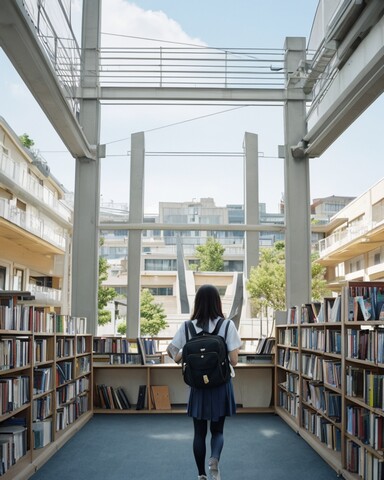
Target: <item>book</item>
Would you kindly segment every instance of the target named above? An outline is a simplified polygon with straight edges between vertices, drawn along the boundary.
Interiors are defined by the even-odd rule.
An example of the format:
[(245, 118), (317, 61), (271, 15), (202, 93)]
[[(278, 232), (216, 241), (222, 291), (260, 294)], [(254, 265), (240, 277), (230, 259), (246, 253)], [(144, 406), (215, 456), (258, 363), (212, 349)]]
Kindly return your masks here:
[(139, 386), (137, 402), (136, 406), (136, 410), (141, 410), (145, 408), (146, 398), (146, 385), (141, 385)]
[(170, 410), (171, 408), (170, 400), (169, 395), (169, 389), (167, 385), (163, 385), (165, 386), (151, 386), (151, 398), (155, 409), (158, 410)]

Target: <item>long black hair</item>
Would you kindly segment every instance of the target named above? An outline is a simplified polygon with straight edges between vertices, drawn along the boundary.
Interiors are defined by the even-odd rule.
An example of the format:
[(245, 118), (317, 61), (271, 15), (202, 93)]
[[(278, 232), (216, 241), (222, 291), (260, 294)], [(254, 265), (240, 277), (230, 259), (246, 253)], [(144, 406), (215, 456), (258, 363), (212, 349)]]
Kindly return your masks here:
[(197, 326), (204, 330), (208, 330), (209, 320), (213, 320), (219, 317), (224, 318), (221, 300), (219, 293), (216, 287), (209, 284), (201, 286), (196, 293), (193, 313), (192, 311), (191, 319), (197, 319)]

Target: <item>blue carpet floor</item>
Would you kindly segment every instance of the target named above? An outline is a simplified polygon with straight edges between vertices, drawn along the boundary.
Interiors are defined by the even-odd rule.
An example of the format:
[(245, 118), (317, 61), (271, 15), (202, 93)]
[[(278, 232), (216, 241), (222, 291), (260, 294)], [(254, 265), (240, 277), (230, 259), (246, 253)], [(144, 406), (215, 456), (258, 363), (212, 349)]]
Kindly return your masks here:
[[(31, 479), (36, 480), (81, 480), (85, 479), (100, 480), (197, 480), (197, 472), (192, 453), (192, 420), (184, 415), (96, 415), (43, 466)], [(311, 447), (277, 416), (272, 414), (239, 414), (226, 420), (225, 429), (225, 442), (220, 465), (222, 480), (296, 480), (300, 479), (321, 480), (336, 479), (336, 474)]]

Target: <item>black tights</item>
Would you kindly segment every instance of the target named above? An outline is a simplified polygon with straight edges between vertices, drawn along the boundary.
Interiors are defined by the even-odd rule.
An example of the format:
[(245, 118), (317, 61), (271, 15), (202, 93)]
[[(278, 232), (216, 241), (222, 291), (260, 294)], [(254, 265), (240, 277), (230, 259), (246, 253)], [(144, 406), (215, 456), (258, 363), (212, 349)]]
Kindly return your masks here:
[[(207, 426), (209, 421), (205, 420), (200, 420), (193, 417), (194, 427), (193, 451), (199, 475), (206, 475), (205, 467), (206, 447)], [(217, 458), (219, 461), (224, 442), (224, 438), (223, 433), (225, 417), (223, 416), (217, 421), (210, 421), (211, 443), (211, 457)]]

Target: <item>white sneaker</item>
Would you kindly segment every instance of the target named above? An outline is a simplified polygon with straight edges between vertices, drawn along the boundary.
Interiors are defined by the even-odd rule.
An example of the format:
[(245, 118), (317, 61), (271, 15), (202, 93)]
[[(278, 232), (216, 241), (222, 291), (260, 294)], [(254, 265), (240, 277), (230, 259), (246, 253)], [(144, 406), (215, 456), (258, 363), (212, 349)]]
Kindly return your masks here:
[(221, 478), (218, 463), (218, 459), (212, 457), (209, 461), (209, 480), (221, 480)]
[(207, 477), (204, 475), (199, 475), (198, 478), (198, 480), (207, 480)]

